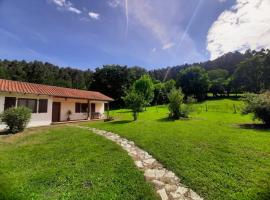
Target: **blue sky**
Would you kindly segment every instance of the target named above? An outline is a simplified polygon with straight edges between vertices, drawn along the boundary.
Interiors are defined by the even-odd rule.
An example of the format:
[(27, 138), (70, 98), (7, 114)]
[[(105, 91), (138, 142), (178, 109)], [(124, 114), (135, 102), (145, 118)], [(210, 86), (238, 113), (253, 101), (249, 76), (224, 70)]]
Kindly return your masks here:
[[(191, 63), (210, 59), (232, 50), (244, 50), (251, 47), (255, 49), (268, 46), (270, 42), (269, 19), (267, 12), (269, 5), (269, 0), (152, 0), (19, 0), (0, 0), (0, 59), (36, 60), (47, 61), (62, 66), (70, 66), (83, 69), (89, 68), (93, 69), (104, 64), (119, 64), (131, 66), (141, 66), (150, 69), (186, 63)], [(258, 33), (245, 33), (252, 32), (252, 26), (267, 38), (259, 44), (255, 37)], [(258, 14), (258, 21), (249, 21), (249, 12)], [(257, 27), (262, 17), (266, 23)], [(235, 34), (240, 34), (238, 40), (234, 39)], [(240, 19), (244, 19), (243, 26)], [(250, 40), (254, 40), (253, 44)]]

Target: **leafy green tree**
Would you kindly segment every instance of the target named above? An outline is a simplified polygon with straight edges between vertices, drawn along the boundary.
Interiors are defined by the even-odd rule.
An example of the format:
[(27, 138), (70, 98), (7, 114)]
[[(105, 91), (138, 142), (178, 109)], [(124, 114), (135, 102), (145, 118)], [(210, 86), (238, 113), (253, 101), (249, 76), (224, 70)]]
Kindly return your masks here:
[(220, 79), (226, 80), (229, 76), (229, 72), (227, 70), (221, 69), (214, 69), (216, 70), (212, 70), (208, 71), (209, 80), (211, 81), (215, 80)]
[(155, 105), (159, 105), (164, 104), (169, 102), (168, 97), (168, 95), (172, 89), (176, 87), (176, 82), (174, 80), (170, 80), (163, 83), (162, 82), (158, 82), (154, 84), (154, 95), (153, 104)]
[(200, 101), (206, 98), (209, 86), (209, 80), (207, 72), (202, 68), (198, 66), (192, 66), (194, 67), (187, 68), (180, 71), (178, 75), (177, 86), (182, 88), (183, 93), (187, 96), (193, 96)]
[(97, 68), (93, 75), (93, 80), (90, 89), (92, 90), (99, 91), (115, 99), (115, 101), (110, 104), (113, 107), (119, 107), (123, 105), (124, 103), (122, 98), (125, 94), (125, 92), (129, 87), (128, 88), (129, 82), (128, 69), (126, 66), (114, 65), (106, 65), (101, 68)]
[(147, 74), (147, 70), (143, 68), (136, 66), (128, 68), (127, 69), (128, 73), (128, 77), (127, 82), (128, 80), (127, 87), (130, 88), (136, 80), (140, 79), (143, 75)]
[(169, 106), (168, 106), (170, 113), (169, 117), (175, 119), (180, 119), (182, 117), (187, 117), (187, 110), (183, 108), (184, 99), (184, 95), (181, 91), (181, 90), (175, 88), (171, 90), (171, 91), (168, 95), (169, 102)]
[(138, 93), (133, 89), (129, 91), (123, 99), (125, 103), (125, 104), (128, 108), (132, 110), (132, 114), (133, 114), (134, 121), (136, 121), (138, 117), (138, 113), (142, 111), (144, 104), (145, 106), (145, 102), (144, 97), (140, 94), (142, 93)]
[(154, 85), (152, 80), (150, 76), (148, 75), (143, 75), (139, 80), (135, 81), (133, 86), (135, 91), (139, 94), (144, 97), (145, 107), (151, 103), (154, 97)]
[(229, 72), (227, 70), (219, 69), (215, 69), (217, 70), (212, 70), (208, 71), (208, 74), (210, 82), (210, 86), (209, 90), (212, 94), (213, 92), (213, 96), (224, 95), (225, 93), (229, 93), (230, 92), (226, 90), (228, 89), (227, 84), (228, 84), (227, 79), (229, 75)]
[(243, 99), (246, 103), (246, 106), (243, 111), (243, 114), (253, 113), (255, 119), (259, 119), (263, 121), (263, 123), (268, 124), (266, 125), (270, 126), (270, 91), (268, 91), (258, 95), (256, 94), (246, 94)]

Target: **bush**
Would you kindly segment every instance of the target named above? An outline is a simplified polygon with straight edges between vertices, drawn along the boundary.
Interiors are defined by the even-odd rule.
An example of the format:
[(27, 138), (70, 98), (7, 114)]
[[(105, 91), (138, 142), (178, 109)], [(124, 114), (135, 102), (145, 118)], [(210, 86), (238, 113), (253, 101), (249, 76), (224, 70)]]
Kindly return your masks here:
[(243, 99), (246, 103), (246, 106), (243, 111), (243, 114), (253, 113), (254, 115), (254, 119), (260, 119), (261, 121), (269, 126), (270, 126), (270, 91), (268, 91), (258, 95), (256, 94), (245, 94)]
[(8, 109), (1, 114), (1, 121), (5, 123), (9, 128), (9, 132), (13, 133), (17, 133), (18, 132), (23, 131), (29, 122), (31, 117), (31, 111), (29, 108), (23, 107), (16, 107), (18, 108), (13, 107)]
[(169, 117), (175, 119), (180, 119), (181, 117), (185, 118), (189, 117), (188, 116), (189, 111), (188, 106), (184, 106), (183, 104), (184, 100), (184, 95), (181, 90), (177, 89), (173, 88), (175, 89), (172, 89), (168, 96), (169, 102), (169, 109), (170, 113)]

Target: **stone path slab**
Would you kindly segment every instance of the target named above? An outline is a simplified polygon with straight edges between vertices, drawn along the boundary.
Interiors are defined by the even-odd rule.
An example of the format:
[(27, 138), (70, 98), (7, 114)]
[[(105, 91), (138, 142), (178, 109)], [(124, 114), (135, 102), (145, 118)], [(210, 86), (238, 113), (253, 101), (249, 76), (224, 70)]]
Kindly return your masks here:
[(180, 180), (173, 172), (166, 169), (154, 158), (150, 154), (136, 146), (133, 142), (121, 137), (114, 133), (101, 130), (94, 128), (83, 127), (79, 126), (82, 128), (86, 128), (94, 133), (105, 137), (110, 140), (115, 142), (121, 146), (131, 156), (134, 161), (137, 168), (144, 172), (145, 179), (153, 184), (157, 193), (162, 200), (204, 200), (191, 189), (180, 183)]

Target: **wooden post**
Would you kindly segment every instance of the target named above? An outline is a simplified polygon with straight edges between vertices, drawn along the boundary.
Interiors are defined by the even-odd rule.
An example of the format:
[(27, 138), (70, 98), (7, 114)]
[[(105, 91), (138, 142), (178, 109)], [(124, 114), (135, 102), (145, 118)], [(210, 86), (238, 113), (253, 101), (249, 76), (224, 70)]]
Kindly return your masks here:
[(90, 100), (88, 100), (88, 115), (87, 119), (90, 120)]
[(109, 119), (109, 111), (110, 113), (109, 101), (107, 104), (107, 119)]

